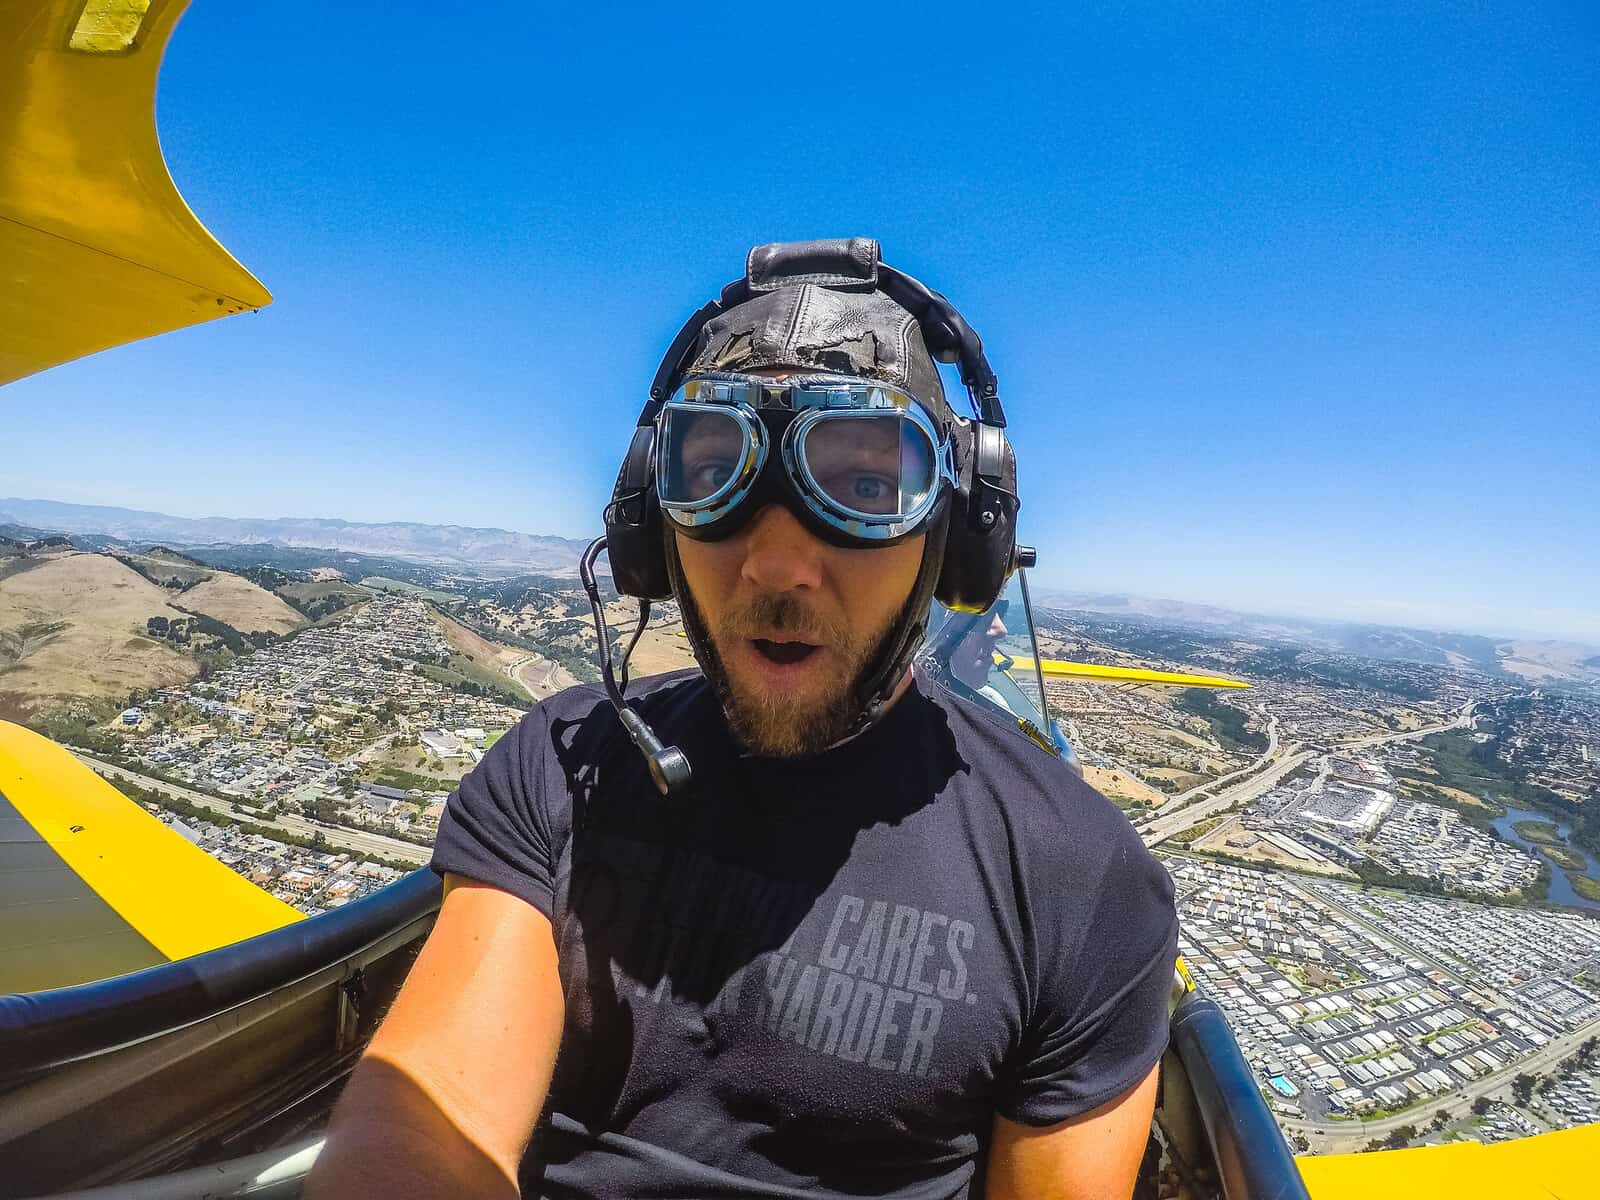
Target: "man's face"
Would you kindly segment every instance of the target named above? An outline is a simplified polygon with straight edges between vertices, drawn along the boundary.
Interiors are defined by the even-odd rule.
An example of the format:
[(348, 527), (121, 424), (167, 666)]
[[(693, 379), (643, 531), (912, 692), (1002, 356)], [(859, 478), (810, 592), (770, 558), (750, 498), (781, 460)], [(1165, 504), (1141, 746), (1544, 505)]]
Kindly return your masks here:
[(986, 620), (979, 621), (957, 646), (950, 658), (950, 669), (957, 678), (971, 687), (980, 688), (987, 684), (990, 670), (994, 664), (994, 651), (1008, 631), (1000, 614), (997, 610)]
[(817, 540), (782, 504), (769, 504), (736, 534), (712, 543), (677, 537), (676, 549), (692, 603), (709, 635), (716, 662), (704, 664), (721, 697), (736, 735), (753, 751), (772, 757), (816, 753), (846, 736), (853, 719), (852, 690), (910, 595), (923, 558), (923, 534), (885, 548), (844, 549)]

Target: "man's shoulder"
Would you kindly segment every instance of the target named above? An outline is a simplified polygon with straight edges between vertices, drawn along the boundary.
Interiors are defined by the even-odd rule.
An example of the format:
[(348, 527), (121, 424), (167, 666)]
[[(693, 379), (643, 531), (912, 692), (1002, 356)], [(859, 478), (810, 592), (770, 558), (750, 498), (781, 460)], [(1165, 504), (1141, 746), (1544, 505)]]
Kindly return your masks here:
[[(587, 743), (614, 735), (626, 735), (602, 682), (577, 683), (538, 702), (519, 722), (514, 732), (524, 745), (547, 739), (568, 746)], [(625, 699), (652, 722), (671, 723), (678, 714), (698, 702), (709, 688), (699, 670), (690, 668), (630, 681)]]
[(923, 684), (922, 691), (945, 711), (959, 750), (972, 769), (973, 777), (993, 793), (994, 801), (1015, 839), (1034, 846), (1047, 845), (1056, 853), (1097, 856), (1145, 850), (1125, 814), (1056, 755), (1036, 743), (1015, 720), (932, 679)]
[[(574, 684), (540, 701), (524, 720), (535, 717), (544, 720), (590, 720), (607, 714), (615, 721), (615, 712), (602, 682), (596, 681)], [(629, 702), (667, 710), (694, 697), (704, 690), (705, 679), (698, 669), (686, 669), (630, 680), (625, 695)]]

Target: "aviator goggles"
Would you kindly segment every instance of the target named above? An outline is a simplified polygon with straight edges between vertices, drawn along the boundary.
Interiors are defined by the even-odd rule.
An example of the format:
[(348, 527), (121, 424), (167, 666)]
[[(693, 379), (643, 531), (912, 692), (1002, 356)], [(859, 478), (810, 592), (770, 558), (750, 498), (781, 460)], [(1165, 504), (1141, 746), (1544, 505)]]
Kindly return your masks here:
[(726, 536), (769, 500), (783, 500), (826, 540), (849, 546), (881, 545), (915, 533), (936, 509), (944, 483), (956, 484), (950, 443), (912, 395), (885, 384), (857, 378), (809, 377), (786, 381), (726, 375), (702, 375), (683, 381), (657, 417), (656, 491), (664, 516), (689, 537), (708, 540)]

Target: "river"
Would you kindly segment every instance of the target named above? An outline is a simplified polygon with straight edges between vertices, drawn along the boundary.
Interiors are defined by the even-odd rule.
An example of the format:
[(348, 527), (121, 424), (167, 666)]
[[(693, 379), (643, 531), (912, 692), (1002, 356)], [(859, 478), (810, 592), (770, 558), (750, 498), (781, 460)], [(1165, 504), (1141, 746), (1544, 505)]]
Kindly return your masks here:
[[(1505, 815), (1494, 820), (1493, 827), (1501, 838), (1533, 853), (1550, 868), (1549, 903), (1580, 907), (1600, 913), (1600, 902), (1583, 898), (1575, 892), (1564, 871), (1549, 858), (1538, 854), (1539, 844), (1525, 839), (1518, 835), (1513, 827), (1515, 822), (1533, 820), (1554, 824), (1563, 840), (1570, 834), (1570, 825), (1542, 812), (1513, 808), (1508, 806)], [(1582, 873), (1600, 882), (1600, 867), (1593, 856), (1585, 854), (1586, 866)], [(1569, 846), (1576, 854), (1585, 852)]]

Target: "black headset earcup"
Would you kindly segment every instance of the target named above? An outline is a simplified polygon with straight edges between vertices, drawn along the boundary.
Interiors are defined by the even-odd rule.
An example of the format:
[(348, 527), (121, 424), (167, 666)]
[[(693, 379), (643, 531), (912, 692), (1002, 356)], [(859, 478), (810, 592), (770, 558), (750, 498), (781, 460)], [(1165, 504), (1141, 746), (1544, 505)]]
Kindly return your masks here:
[[(1016, 490), (1015, 456), (1002, 429), (973, 422), (956, 441), (959, 487), (953, 492), (943, 560), (934, 595), (945, 607), (962, 612), (983, 612), (993, 605), (1003, 590), (1014, 564), (1016, 519), (1020, 505)], [(979, 438), (991, 439), (985, 448), (989, 471), (979, 474), (977, 444)]]
[(661, 600), (671, 597), (671, 586), (663, 546), (662, 518), (654, 487), (654, 426), (636, 427), (605, 514), (607, 550), (614, 585), (620, 594), (642, 599)]

